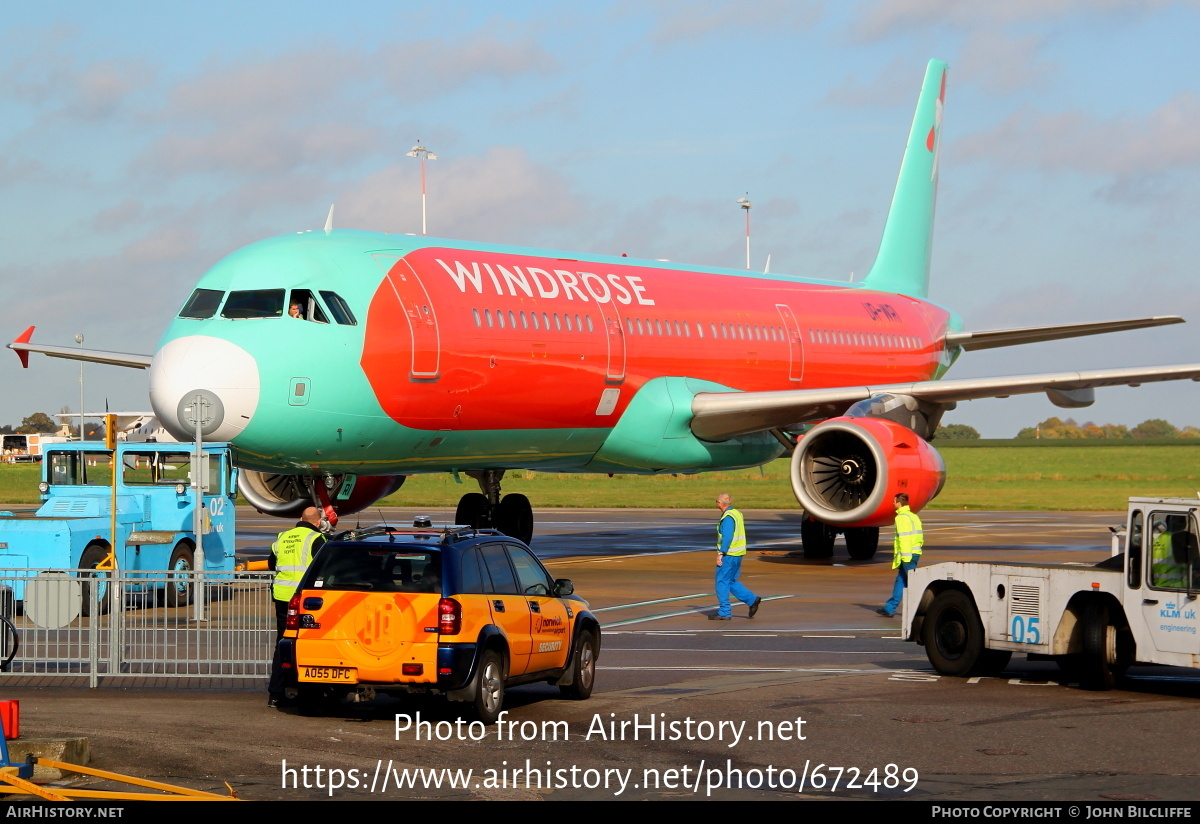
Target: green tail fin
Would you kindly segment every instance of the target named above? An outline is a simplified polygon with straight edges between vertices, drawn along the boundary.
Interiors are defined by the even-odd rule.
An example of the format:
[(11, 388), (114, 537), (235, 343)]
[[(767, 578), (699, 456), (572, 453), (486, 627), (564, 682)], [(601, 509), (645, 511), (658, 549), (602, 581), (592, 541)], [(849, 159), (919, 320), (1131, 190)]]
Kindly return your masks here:
[(913, 121), (897, 184), (877, 257), (863, 284), (869, 288), (923, 298), (927, 296), (943, 105), (945, 94), (946, 62), (931, 59), (928, 66)]

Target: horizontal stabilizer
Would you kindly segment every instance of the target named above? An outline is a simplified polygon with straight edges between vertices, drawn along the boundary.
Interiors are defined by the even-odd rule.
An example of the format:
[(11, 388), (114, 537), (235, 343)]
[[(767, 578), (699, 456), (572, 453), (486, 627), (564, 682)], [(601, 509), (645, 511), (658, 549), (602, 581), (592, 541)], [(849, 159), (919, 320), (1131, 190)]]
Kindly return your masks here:
[(954, 333), (946, 335), (945, 342), (947, 348), (956, 347), (971, 351), (1099, 334), (1173, 324), (1186, 322), (1180, 316), (1157, 316), (1147, 318), (1013, 329)]
[(700, 393), (693, 398), (691, 430), (700, 439), (718, 441), (746, 434), (818, 421), (844, 414), (852, 404), (883, 394), (910, 396), (929, 403), (948, 404), (961, 401), (1045, 392), (1059, 405), (1086, 405), (1087, 393), (1078, 390), (1109, 386), (1137, 386), (1143, 383), (1176, 380), (1200, 380), (1200, 364), (1128, 368), (974, 379), (924, 381), (904, 384), (754, 392)]
[(68, 347), (38, 345), (30, 342), (35, 327), (30, 327), (7, 347), (16, 352), (25, 368), (28, 368), (28, 353), (32, 352), (65, 359), (142, 369), (149, 368), (153, 356)]

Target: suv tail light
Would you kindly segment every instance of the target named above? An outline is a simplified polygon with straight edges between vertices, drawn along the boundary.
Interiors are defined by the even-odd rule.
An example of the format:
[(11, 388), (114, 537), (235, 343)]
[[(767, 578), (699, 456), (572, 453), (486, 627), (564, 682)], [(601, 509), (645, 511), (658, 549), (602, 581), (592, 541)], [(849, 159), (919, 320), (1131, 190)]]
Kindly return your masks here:
[(438, 631), (440, 635), (458, 635), (461, 630), (462, 607), (454, 598), (442, 598), (438, 605)]
[(299, 629), (300, 625), (300, 614), (301, 602), (299, 592), (288, 603), (285, 621), (285, 630), (292, 630)]

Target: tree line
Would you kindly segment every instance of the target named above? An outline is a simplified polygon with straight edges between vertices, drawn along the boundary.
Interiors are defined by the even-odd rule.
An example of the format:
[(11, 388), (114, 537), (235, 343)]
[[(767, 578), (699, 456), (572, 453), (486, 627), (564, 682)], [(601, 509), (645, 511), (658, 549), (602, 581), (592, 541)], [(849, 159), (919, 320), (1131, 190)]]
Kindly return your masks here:
[[(20, 425), (14, 426), (10, 424), (0, 425), (0, 435), (7, 434), (51, 434), (57, 432), (62, 425), (47, 413), (41, 412), (36, 412), (23, 418)], [(91, 422), (85, 422), (85, 438), (102, 437), (103, 426), (92, 420)], [(78, 432), (78, 418), (69, 422), (73, 434)], [(65, 408), (62, 412), (69, 412)]]
[[(1051, 417), (1032, 426), (1023, 428), (1016, 434), (1015, 439), (1022, 440), (1044, 439), (1049, 440), (1093, 439), (1132, 440), (1200, 438), (1200, 428), (1189, 426), (1178, 428), (1164, 419), (1149, 419), (1131, 428), (1120, 424), (1097, 424), (1090, 421), (1079, 423), (1073, 418), (1061, 419), (1057, 417)], [(938, 427), (934, 437), (939, 440), (973, 440), (981, 438), (979, 432), (971, 426), (960, 424), (946, 424)]]

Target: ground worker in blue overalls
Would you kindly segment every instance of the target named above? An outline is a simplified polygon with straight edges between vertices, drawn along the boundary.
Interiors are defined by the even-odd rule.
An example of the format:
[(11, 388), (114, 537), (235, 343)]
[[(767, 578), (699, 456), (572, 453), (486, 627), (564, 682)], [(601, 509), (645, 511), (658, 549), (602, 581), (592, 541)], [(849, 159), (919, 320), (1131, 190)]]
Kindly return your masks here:
[(719, 604), (717, 613), (708, 615), (710, 620), (731, 620), (731, 611), (730, 593), (749, 606), (749, 617), (754, 619), (762, 600), (738, 581), (741, 563), (746, 551), (746, 540), (743, 515), (733, 507), (730, 494), (722, 493), (716, 498), (716, 504), (722, 513), (718, 524), (717, 559), (716, 563), (715, 586)]

